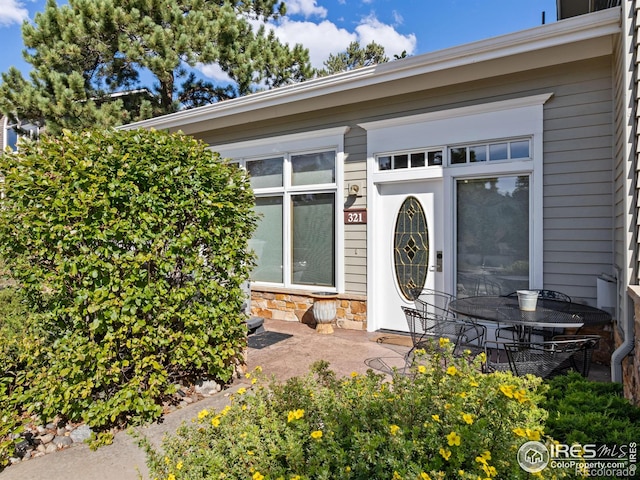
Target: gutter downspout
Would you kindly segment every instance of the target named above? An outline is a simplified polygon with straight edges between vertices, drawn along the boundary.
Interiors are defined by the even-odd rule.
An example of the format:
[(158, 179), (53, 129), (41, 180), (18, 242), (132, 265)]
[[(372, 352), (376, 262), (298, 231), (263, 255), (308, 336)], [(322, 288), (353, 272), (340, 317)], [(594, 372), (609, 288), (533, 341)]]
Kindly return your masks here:
[[(626, 178), (632, 179), (627, 184), (626, 188), (633, 193), (629, 200), (629, 194), (625, 196), (625, 212), (631, 211), (630, 200), (636, 205), (638, 192), (636, 183), (638, 170), (636, 148), (640, 131), (638, 124), (638, 115), (640, 102), (636, 80), (638, 69), (636, 62), (638, 55), (638, 39), (636, 31), (638, 20), (636, 16), (636, 0), (622, 3), (621, 33), (622, 55), (624, 59), (621, 63), (623, 67), (623, 105), (633, 105), (625, 110), (623, 119), (628, 119), (623, 126), (623, 147)], [(625, 250), (625, 257), (630, 254), (634, 263), (631, 273), (622, 275), (620, 271), (616, 272), (618, 279), (624, 279), (627, 286), (627, 292), (618, 292), (620, 307), (618, 311), (622, 320), (623, 342), (613, 353), (611, 357), (611, 378), (613, 382), (623, 383), (622, 360), (633, 351), (635, 342), (634, 327), (635, 305), (640, 303), (640, 287), (628, 285), (632, 282), (636, 283), (638, 275), (638, 243), (637, 226), (629, 242), (634, 246)], [(638, 207), (634, 207), (634, 213), (628, 216), (629, 223), (625, 222), (626, 225), (637, 225), (639, 211)], [(629, 265), (629, 258), (625, 258), (625, 265)], [(629, 298), (633, 299), (633, 304), (629, 305)]]

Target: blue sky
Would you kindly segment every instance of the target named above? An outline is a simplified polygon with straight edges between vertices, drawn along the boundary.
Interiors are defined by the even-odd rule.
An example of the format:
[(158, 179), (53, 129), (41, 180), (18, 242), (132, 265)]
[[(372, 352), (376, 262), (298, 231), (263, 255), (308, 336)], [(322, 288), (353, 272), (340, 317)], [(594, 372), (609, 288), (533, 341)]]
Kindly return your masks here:
[[(320, 67), (329, 54), (344, 51), (350, 42), (356, 40), (364, 45), (374, 40), (384, 46), (389, 58), (406, 50), (409, 55), (421, 54), (538, 26), (542, 23), (542, 12), (546, 13), (546, 23), (556, 22), (556, 0), (286, 0), (288, 15), (278, 23), (270, 25), (281, 40), (291, 44), (300, 43), (309, 49), (312, 63), (316, 67)], [(0, 0), (0, 43), (4, 51), (0, 58), (0, 72), (5, 72), (13, 65), (26, 72), (30, 68), (22, 59), (23, 45), (19, 26), (23, 20), (33, 20), (34, 14), (44, 9), (45, 0)], [(214, 65), (204, 65), (199, 68), (205, 76), (220, 80), (224, 77)]]

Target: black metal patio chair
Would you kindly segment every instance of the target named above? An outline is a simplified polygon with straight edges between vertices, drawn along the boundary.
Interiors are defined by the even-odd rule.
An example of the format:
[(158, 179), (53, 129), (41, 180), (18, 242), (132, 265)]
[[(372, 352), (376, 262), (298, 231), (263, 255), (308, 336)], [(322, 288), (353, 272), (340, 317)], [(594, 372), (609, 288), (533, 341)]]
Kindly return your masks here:
[(521, 376), (528, 374), (533, 374), (544, 378), (548, 378), (565, 373), (572, 369), (576, 370), (584, 376), (588, 375), (592, 354), (599, 341), (599, 336), (578, 335), (574, 336), (566, 335), (557, 337), (550, 341), (542, 342), (527, 342), (505, 343), (504, 346), (511, 371), (516, 375)]
[(454, 345), (454, 354), (460, 355), (465, 350), (470, 350), (477, 353), (483, 351), (486, 335), (486, 328), (469, 320), (430, 312), (424, 312), (413, 308), (402, 306), (407, 322), (413, 346), (407, 355), (408, 360), (416, 349), (427, 347), (430, 342), (442, 338), (448, 338)]

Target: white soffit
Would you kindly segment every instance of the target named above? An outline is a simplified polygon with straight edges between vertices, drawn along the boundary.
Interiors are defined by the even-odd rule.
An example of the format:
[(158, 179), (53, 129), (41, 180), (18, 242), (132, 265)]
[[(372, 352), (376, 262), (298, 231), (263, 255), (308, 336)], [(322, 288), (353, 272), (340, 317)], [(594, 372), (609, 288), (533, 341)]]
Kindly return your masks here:
[[(621, 9), (616, 7), (497, 37), (429, 53), (311, 80), (197, 108), (182, 111), (122, 126), (121, 129), (147, 128), (166, 129), (182, 129), (186, 132), (193, 133), (211, 128), (211, 122), (221, 121), (220, 127), (229, 126), (236, 122), (230, 122), (230, 117), (250, 113), (260, 113), (261, 119), (278, 117), (292, 112), (283, 111), (283, 106), (304, 101), (309, 102), (326, 95), (344, 93), (366, 87), (375, 87), (387, 83), (438, 72), (445, 75), (447, 70), (469, 66), (478, 67), (483, 62), (495, 61), (515, 56), (534, 53), (547, 49), (562, 47), (578, 43), (592, 44), (598, 39), (605, 39), (620, 33)], [(601, 49), (580, 49), (579, 54), (597, 56), (612, 51), (610, 41)], [(198, 128), (195, 124), (203, 122), (210, 124), (205, 128)], [(549, 65), (558, 63), (558, 59), (549, 58)], [(265, 109), (279, 106), (270, 114)], [(415, 90), (421, 90), (424, 86), (416, 85)]]

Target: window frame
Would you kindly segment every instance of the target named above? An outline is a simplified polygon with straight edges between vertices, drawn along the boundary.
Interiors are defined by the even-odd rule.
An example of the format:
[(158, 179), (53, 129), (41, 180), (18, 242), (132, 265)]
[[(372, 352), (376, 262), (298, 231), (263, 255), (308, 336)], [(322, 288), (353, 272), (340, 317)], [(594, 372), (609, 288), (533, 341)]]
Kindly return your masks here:
[[(270, 197), (282, 195), (283, 201), (283, 283), (251, 281), (251, 285), (311, 291), (344, 292), (344, 226), (341, 213), (344, 202), (344, 136), (348, 130), (347, 126), (318, 131), (280, 136), (221, 145), (212, 145), (209, 149), (219, 152), (222, 157), (230, 159), (244, 168), (247, 162), (278, 157), (283, 157), (283, 186), (254, 189), (255, 197)], [(293, 256), (292, 247), (293, 209), (292, 196), (310, 192), (314, 194), (330, 193), (334, 195), (335, 208), (334, 215), (334, 286), (297, 284), (293, 280)], [(335, 182), (306, 185), (292, 185), (292, 172), (291, 157), (302, 154), (319, 153), (332, 150), (335, 154)]]

